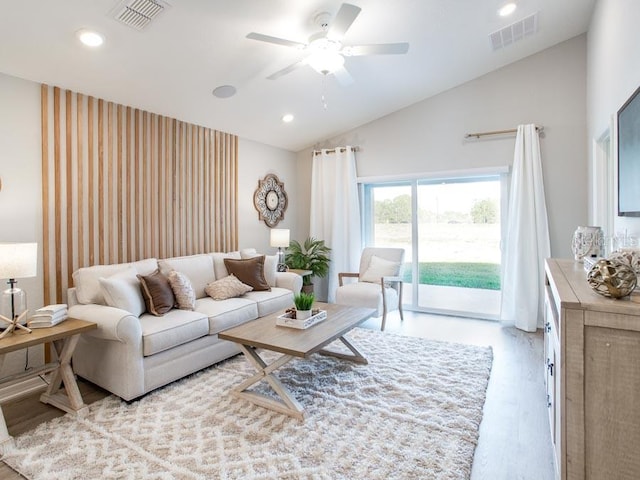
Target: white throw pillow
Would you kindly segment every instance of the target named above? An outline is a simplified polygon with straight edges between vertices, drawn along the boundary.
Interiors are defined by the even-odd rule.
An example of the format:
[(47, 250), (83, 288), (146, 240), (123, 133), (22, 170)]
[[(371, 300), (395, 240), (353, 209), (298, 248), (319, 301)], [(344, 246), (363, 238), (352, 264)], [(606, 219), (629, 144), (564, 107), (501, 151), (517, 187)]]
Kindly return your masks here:
[[(264, 270), (264, 276), (266, 281), (270, 287), (276, 287), (276, 277), (278, 261), (278, 255), (276, 254), (274, 255), (265, 255)], [(255, 249), (245, 249), (240, 252), (241, 259), (247, 259), (256, 257), (262, 254), (256, 253)]]
[(184, 310), (194, 310), (196, 302), (196, 295), (190, 280), (187, 276), (180, 272), (174, 270), (169, 273), (167, 278), (175, 296), (178, 308)]
[(219, 280), (214, 281), (206, 286), (205, 290), (208, 295), (215, 300), (223, 300), (240, 296), (254, 289), (252, 287), (245, 284), (232, 274)]
[(360, 276), (360, 281), (364, 282), (379, 283), (382, 276), (394, 276), (398, 274), (399, 268), (399, 262), (390, 261), (374, 255), (372, 255), (366, 271)]
[(107, 305), (124, 310), (138, 317), (145, 312), (146, 308), (140, 287), (140, 283), (137, 277), (137, 271), (134, 267), (130, 267), (125, 270), (114, 274), (108, 277), (101, 277), (98, 279), (101, 291)]

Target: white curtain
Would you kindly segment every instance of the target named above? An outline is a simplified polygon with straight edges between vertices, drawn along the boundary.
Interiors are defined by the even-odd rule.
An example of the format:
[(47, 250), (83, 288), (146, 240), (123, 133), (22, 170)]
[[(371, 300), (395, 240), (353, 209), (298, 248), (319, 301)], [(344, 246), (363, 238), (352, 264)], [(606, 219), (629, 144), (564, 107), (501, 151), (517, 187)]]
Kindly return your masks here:
[(326, 283), (326, 296), (329, 303), (334, 302), (339, 272), (357, 272), (361, 250), (360, 217), (358, 196), (355, 154), (350, 146), (328, 150), (323, 150), (319, 153), (314, 153), (312, 171), (310, 226), (310, 235), (323, 241), (332, 249), (330, 267)]
[(504, 323), (532, 333), (541, 324), (544, 298), (544, 259), (550, 256), (550, 245), (547, 214), (544, 191), (538, 130), (535, 125), (518, 125), (511, 183), (508, 211), (506, 240), (503, 252), (503, 267), (501, 318)]

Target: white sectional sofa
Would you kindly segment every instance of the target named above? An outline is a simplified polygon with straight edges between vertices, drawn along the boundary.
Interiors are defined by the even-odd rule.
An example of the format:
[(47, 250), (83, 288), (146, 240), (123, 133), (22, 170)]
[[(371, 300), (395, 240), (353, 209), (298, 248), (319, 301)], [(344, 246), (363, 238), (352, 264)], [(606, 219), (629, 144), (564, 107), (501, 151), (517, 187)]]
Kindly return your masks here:
[[(217, 334), (224, 329), (292, 307), (294, 294), (301, 290), (302, 278), (294, 273), (276, 271), (276, 256), (265, 256), (264, 277), (271, 288), (270, 291), (251, 291), (235, 298), (215, 300), (205, 294), (205, 286), (228, 275), (224, 258), (239, 259), (255, 255), (254, 251), (204, 254), (158, 260), (152, 258), (125, 264), (92, 266), (80, 269), (73, 274), (74, 286), (68, 292), (69, 316), (98, 323), (98, 328), (81, 336), (73, 357), (73, 366), (76, 374), (128, 401), (144, 395), (150, 391), (239, 353), (235, 344), (218, 339)], [(141, 297), (136, 296), (140, 287), (134, 274), (149, 275), (158, 269), (164, 273), (174, 270), (189, 278), (196, 296), (195, 309), (191, 311), (174, 308), (160, 317), (147, 312), (140, 313), (137, 303)], [(104, 287), (105, 279), (124, 277), (131, 288), (123, 302), (127, 309), (106, 305), (115, 303), (111, 295), (107, 303)]]

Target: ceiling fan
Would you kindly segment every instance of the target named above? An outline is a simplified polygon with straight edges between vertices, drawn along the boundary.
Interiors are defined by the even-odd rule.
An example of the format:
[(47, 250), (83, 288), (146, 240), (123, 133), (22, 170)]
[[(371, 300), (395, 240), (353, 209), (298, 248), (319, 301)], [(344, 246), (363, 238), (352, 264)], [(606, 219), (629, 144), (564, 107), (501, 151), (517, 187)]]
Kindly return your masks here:
[(324, 75), (333, 74), (341, 84), (346, 85), (353, 83), (353, 79), (344, 66), (345, 57), (356, 56), (390, 54), (407, 54), (409, 47), (409, 43), (396, 43), (347, 46), (342, 44), (342, 39), (361, 11), (360, 7), (343, 2), (333, 21), (329, 13), (321, 13), (315, 16), (314, 21), (321, 31), (310, 36), (307, 43), (303, 43), (253, 32), (248, 34), (247, 38), (283, 46), (295, 48), (304, 52), (305, 58), (276, 72), (266, 78), (271, 79), (276, 79), (293, 71), (301, 66), (308, 65), (318, 72)]

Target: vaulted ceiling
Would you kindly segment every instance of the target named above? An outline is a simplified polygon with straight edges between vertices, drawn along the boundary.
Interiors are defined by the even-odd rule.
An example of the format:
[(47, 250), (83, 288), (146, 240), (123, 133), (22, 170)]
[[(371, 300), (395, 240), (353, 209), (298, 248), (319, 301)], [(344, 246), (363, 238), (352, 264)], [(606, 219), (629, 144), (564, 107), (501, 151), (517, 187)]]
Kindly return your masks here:
[[(307, 44), (310, 36), (320, 30), (313, 19), (324, 11), (335, 17), (343, 2), (335, 0), (167, 0), (164, 10), (141, 31), (121, 23), (113, 17), (125, 4), (119, 0), (0, 0), (0, 72), (23, 78), (54, 85), (202, 125), (296, 152), (330, 137), (376, 119), (585, 32), (596, 0), (514, 0), (518, 7), (510, 17), (500, 17), (496, 12), (507, 0), (348, 0), (362, 9), (341, 40), (346, 45), (409, 42), (407, 55), (346, 56), (345, 66), (355, 82), (342, 86), (332, 74), (324, 76), (306, 65), (274, 80), (265, 78), (305, 57), (303, 50), (245, 38), (250, 31)], [(536, 32), (496, 50), (490, 39), (490, 34), (535, 15)], [(103, 46), (91, 49), (79, 43), (75, 33), (82, 28), (97, 30), (106, 38)], [(216, 98), (211, 91), (221, 85), (234, 85), (236, 94), (228, 98)], [(280, 121), (287, 112), (295, 116), (291, 124)]]

